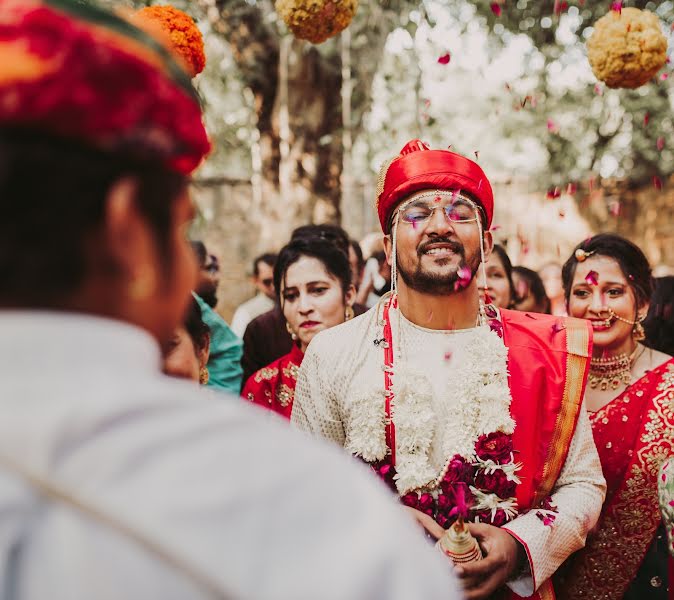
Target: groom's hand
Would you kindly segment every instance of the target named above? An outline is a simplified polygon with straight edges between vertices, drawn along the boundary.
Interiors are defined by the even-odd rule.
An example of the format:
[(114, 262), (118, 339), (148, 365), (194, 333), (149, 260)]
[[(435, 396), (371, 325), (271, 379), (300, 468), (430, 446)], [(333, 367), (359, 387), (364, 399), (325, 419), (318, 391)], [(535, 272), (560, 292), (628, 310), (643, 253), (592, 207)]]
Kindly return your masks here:
[(495, 591), (502, 587), (511, 577), (518, 566), (521, 552), (519, 543), (507, 532), (497, 527), (479, 523), (467, 523), (470, 532), (478, 541), (485, 555), (483, 560), (464, 564), (456, 567), (455, 573), (459, 578), (464, 588), (466, 600), (477, 600), (486, 598)]

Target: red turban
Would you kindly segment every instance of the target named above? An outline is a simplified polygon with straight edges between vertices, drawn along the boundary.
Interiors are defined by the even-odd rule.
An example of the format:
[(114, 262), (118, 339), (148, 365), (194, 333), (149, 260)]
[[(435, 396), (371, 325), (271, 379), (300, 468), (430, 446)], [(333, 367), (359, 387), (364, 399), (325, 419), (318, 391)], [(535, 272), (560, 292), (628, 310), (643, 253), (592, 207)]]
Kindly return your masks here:
[(174, 171), (187, 175), (198, 166), (211, 147), (203, 124), (199, 99), (188, 75), (158, 41), (121, 18), (96, 7), (68, 0), (0, 0), (0, 128), (25, 129), (77, 140), (105, 152), (120, 154), (135, 160), (160, 163)]
[(377, 188), (377, 209), (382, 229), (386, 234), (389, 220), (394, 210), (405, 198), (418, 191), (429, 189), (462, 190), (469, 193), (477, 199), (486, 216), (487, 228), (491, 226), (494, 202), (492, 188), (485, 174), (478, 164), (465, 157), (447, 150), (432, 150), (424, 143), (419, 140), (412, 140), (405, 145), (398, 156), (382, 168)]

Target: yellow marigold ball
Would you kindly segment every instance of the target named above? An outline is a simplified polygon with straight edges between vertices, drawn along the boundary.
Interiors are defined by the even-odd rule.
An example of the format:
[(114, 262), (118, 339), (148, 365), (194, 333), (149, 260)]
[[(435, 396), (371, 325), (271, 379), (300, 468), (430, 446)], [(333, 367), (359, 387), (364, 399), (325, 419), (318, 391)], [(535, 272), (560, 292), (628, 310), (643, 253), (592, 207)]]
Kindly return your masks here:
[(162, 32), (170, 48), (182, 61), (188, 71), (193, 77), (203, 71), (206, 62), (204, 48), (203, 36), (192, 18), (184, 12), (172, 6), (154, 6), (146, 7), (138, 11), (136, 15), (135, 24), (151, 33)]
[(276, 0), (275, 7), (277, 12), (297, 38), (307, 40), (315, 44), (321, 43), (336, 35), (348, 26), (355, 15), (358, 5), (358, 0)]
[(597, 21), (593, 33), (587, 43), (589, 61), (595, 76), (612, 88), (636, 88), (648, 82), (666, 62), (667, 40), (661, 30), (659, 19), (651, 12), (629, 7), (620, 11), (612, 10)]

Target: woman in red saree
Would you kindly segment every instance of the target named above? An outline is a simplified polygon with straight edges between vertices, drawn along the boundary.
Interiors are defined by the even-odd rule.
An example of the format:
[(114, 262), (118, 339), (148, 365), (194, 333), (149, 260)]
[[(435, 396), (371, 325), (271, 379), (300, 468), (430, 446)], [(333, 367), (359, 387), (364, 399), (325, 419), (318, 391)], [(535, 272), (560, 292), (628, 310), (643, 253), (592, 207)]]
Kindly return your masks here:
[(674, 451), (674, 359), (664, 353), (650, 349), (640, 343), (644, 336), (642, 324), (652, 292), (652, 282), (649, 264), (642, 251), (629, 241), (613, 234), (600, 234), (580, 244), (564, 266), (563, 278), (570, 316), (590, 319), (594, 333), (594, 346), (586, 396), (594, 436), (608, 488), (599, 523), (585, 548), (572, 557), (558, 589), (560, 598), (617, 599), (667, 599), (669, 586), (674, 586), (674, 581), (669, 581), (667, 543), (659, 509), (657, 477), (661, 465)]
[(294, 343), (289, 353), (254, 373), (247, 381), (241, 393), (245, 399), (290, 418), (298, 372), (307, 346), (318, 332), (342, 323), (353, 317), (353, 304), (356, 290), (351, 282), (351, 273), (348, 258), (333, 242), (322, 238), (295, 239), (280, 251), (274, 270), (274, 285)]

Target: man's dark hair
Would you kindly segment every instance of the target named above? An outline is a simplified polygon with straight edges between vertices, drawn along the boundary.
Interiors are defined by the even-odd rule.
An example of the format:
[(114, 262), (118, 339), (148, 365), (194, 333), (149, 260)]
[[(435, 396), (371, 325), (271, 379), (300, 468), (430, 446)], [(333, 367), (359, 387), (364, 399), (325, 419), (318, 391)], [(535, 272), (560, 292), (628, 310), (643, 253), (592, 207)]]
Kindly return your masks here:
[(319, 224), (317, 225), (306, 225), (296, 228), (291, 235), (291, 241), (298, 239), (318, 238), (330, 241), (334, 244), (348, 257), (349, 241), (349, 237), (345, 230), (337, 225), (327, 224)]
[(254, 259), (253, 264), (253, 274), (255, 277), (259, 276), (259, 266), (261, 263), (265, 264), (269, 266), (273, 269), (277, 260), (278, 255), (273, 253), (264, 253)]
[(328, 272), (339, 280), (343, 291), (346, 292), (351, 283), (351, 271), (347, 256), (330, 240), (309, 237), (291, 240), (280, 252), (274, 268), (274, 282), (277, 298), (281, 299), (281, 284), (285, 279), (288, 268), (304, 256), (313, 257), (320, 261)]
[(156, 164), (133, 162), (124, 157), (101, 152), (76, 142), (25, 131), (0, 129), (0, 283), (0, 306), (59, 306), (84, 282), (90, 267), (90, 258), (86, 253), (86, 245), (96, 234), (104, 219), (105, 201), (112, 185), (123, 176), (133, 176), (137, 182), (136, 200), (138, 207), (156, 234), (161, 255), (167, 256), (173, 202), (184, 189), (187, 182), (185, 177)]
[(674, 275), (655, 279), (655, 289), (651, 297), (648, 314), (643, 324), (646, 335), (645, 345), (654, 349), (674, 356)]
[(629, 285), (634, 292), (636, 298), (637, 306), (641, 306), (648, 302), (653, 292), (653, 281), (648, 260), (640, 248), (628, 240), (615, 234), (603, 233), (592, 237), (582, 242), (575, 248), (570, 257), (562, 267), (562, 279), (567, 304), (570, 297), (571, 289), (578, 261), (574, 255), (579, 248), (595, 256), (604, 256), (614, 259), (618, 264)]
[(208, 253), (205, 245), (202, 241), (198, 240), (192, 240), (190, 243), (193, 250), (197, 259), (198, 265), (200, 269), (204, 267), (206, 263), (208, 257)]

